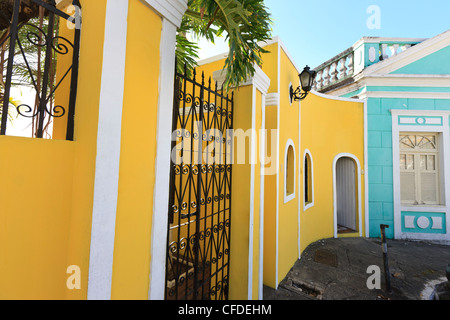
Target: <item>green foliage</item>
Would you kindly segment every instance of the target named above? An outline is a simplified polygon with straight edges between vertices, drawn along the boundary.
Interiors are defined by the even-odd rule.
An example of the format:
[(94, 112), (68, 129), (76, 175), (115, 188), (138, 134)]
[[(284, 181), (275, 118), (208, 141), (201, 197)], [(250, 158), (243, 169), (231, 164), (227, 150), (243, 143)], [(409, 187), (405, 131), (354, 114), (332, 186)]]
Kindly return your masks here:
[(270, 40), (272, 36), (271, 19), (263, 0), (188, 0), (188, 8), (177, 35), (177, 70), (182, 71), (185, 63), (190, 71), (196, 65), (195, 61), (198, 57), (198, 47), (195, 43), (188, 40), (185, 35), (189, 32), (197, 38), (203, 37), (214, 43), (214, 38), (225, 34), (229, 45), (229, 55), (225, 62), (224, 69), (227, 73), (224, 86), (227, 90), (232, 86), (237, 86), (249, 77), (254, 75), (255, 70), (254, 65), (262, 65), (261, 54), (266, 52), (257, 42)]

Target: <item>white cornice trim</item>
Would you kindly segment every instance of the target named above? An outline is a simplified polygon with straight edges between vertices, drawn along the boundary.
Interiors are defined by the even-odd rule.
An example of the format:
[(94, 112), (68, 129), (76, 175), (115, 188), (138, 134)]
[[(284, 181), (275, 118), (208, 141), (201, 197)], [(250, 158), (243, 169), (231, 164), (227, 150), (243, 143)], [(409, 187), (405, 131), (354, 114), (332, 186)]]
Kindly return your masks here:
[(279, 102), (279, 93), (270, 93), (266, 95), (266, 99), (265, 103), (266, 107), (271, 106), (278, 106)]
[(323, 94), (313, 90), (311, 90), (310, 93), (316, 95), (316, 96), (331, 100), (339, 101), (354, 102), (358, 102), (363, 103), (364, 101), (365, 100), (353, 98), (348, 98), (336, 96), (335, 95)]
[[(450, 87), (450, 75), (416, 74), (381, 74), (361, 75), (361, 74), (355, 77), (355, 82), (343, 87), (327, 92), (326, 95), (341, 96), (353, 92), (363, 88), (365, 90), (357, 95), (361, 97), (367, 90), (365, 88), (372, 86), (395, 87)], [(437, 92), (438, 95), (447, 94), (444, 92)], [(405, 95), (412, 92), (403, 92), (403, 95)], [(419, 95), (422, 93), (418, 92), (413, 94)], [(429, 94), (425, 95), (429, 97)]]
[(374, 98), (399, 98), (422, 99), (450, 99), (450, 92), (393, 92), (382, 91), (378, 92), (365, 92), (358, 95), (359, 99)]
[(389, 86), (412, 87), (450, 87), (450, 75), (432, 74), (372, 74), (367, 76), (363, 79), (361, 79), (365, 86)]
[(180, 27), (183, 16), (187, 9), (187, 0), (145, 0), (151, 7), (161, 15), (168, 20), (173, 24), (178, 27)]

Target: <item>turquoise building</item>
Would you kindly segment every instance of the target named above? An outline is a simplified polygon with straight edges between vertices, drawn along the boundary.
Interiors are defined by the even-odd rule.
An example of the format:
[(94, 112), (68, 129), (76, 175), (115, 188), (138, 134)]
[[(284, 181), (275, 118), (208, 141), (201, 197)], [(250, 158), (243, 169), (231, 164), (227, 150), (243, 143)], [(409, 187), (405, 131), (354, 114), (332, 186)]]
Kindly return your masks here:
[(365, 203), (368, 213), (368, 237), (380, 237), (380, 224), (387, 224), (386, 234), (389, 238), (434, 240), (446, 242), (450, 241), (450, 134), (449, 130), (450, 114), (450, 30), (430, 39), (389, 38), (365, 37), (361, 39), (350, 48), (317, 67), (315, 90), (321, 93), (342, 97), (366, 99), (366, 160), (364, 173), (368, 176), (368, 196)]

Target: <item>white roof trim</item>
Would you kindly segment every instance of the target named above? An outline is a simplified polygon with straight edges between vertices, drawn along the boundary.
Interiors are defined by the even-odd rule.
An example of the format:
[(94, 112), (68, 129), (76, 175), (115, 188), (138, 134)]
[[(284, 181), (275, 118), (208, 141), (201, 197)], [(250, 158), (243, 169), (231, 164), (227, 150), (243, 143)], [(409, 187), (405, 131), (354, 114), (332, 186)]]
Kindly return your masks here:
[(176, 26), (179, 27), (181, 24), (182, 19), (187, 9), (187, 0), (145, 0), (153, 9)]
[(370, 74), (377, 73), (389, 74), (390, 73), (408, 65), (426, 56), (446, 47), (450, 45), (450, 30), (447, 31), (437, 36), (424, 41), (402, 52), (397, 55), (383, 61), (377, 63), (368, 67), (362, 71), (362, 76), (366, 76)]
[(326, 94), (320, 93), (314, 90), (312, 90), (309, 92), (319, 97), (324, 98), (330, 100), (338, 101), (355, 102), (363, 103), (364, 101), (363, 99), (349, 98), (341, 97), (333, 95)]

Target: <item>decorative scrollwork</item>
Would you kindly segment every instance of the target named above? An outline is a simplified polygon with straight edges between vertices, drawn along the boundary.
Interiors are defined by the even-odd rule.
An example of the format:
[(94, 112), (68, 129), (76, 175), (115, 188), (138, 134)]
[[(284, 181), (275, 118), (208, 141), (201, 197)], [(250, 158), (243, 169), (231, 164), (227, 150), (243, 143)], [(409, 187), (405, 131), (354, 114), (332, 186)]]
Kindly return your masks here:
[(45, 47), (47, 44), (46, 39), (47, 41), (47, 36), (45, 32), (40, 28), (32, 24), (28, 23), (24, 25), (26, 25), (34, 28), (38, 30), (38, 33), (31, 31), (27, 32), (26, 37), (29, 42), (34, 45), (40, 47)]
[[(16, 107), (17, 112), (22, 116), (28, 118), (32, 118), (36, 117), (39, 113), (38, 109), (34, 112), (33, 113), (33, 108), (26, 104), (21, 104)], [(22, 111), (22, 108), (26, 108), (26, 111)], [(32, 114), (29, 114), (30, 113)]]
[(184, 92), (180, 90), (179, 92), (178, 90), (178, 97), (177, 97), (179, 101), (184, 102), (189, 104), (192, 103), (193, 99), (193, 96), (191, 94), (187, 94)]
[(55, 118), (59, 118), (63, 117), (66, 113), (66, 109), (63, 107), (59, 105), (57, 105), (55, 106), (49, 110), (47, 108), (45, 109), (46, 113), (50, 115), (50, 116)]
[(66, 44), (60, 42), (59, 40), (62, 40), (68, 44), (73, 50), (73, 43), (72, 43), (66, 38), (61, 36), (57, 36), (53, 38), (52, 39), (52, 47), (55, 52), (59, 54), (65, 55), (70, 51)]

